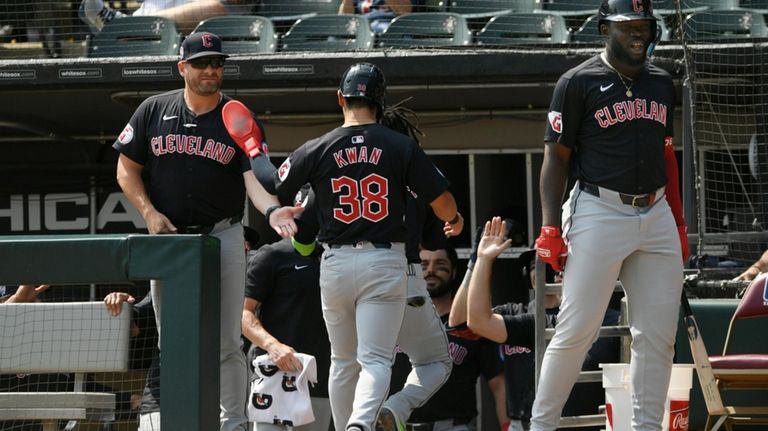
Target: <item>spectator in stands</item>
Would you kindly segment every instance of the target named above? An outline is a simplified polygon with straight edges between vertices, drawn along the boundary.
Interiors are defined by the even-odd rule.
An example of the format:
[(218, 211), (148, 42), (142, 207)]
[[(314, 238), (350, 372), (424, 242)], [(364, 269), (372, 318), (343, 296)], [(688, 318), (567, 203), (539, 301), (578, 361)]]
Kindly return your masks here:
[[(534, 396), (535, 357), (533, 351), (535, 344), (534, 339), (535, 323), (533, 304), (511, 303), (491, 307), (490, 281), (493, 262), (512, 243), (505, 235), (506, 229), (500, 217), (494, 217), (485, 227), (476, 250), (476, 260), (467, 288), (463, 284), (458, 295), (466, 296), (466, 319), (470, 329), (479, 335), (502, 344), (507, 391), (507, 413), (512, 420), (510, 430), (522, 430), (528, 428)], [(600, 384), (581, 384), (574, 388), (562, 416), (597, 414), (599, 404), (604, 403), (603, 392)], [(598, 363), (619, 361), (619, 344), (617, 338), (601, 338), (594, 343), (587, 355), (581, 370), (598, 370)], [(561, 298), (560, 294), (547, 294), (544, 299), (546, 326), (550, 328), (556, 326)], [(535, 256), (532, 250), (520, 256), (530, 262), (525, 271), (530, 277), (531, 287), (535, 287)], [(619, 311), (608, 307), (602, 326), (618, 324)], [(454, 306), (451, 313), (452, 320), (461, 318), (463, 311)], [(468, 289), (465, 294), (461, 289)]]
[(755, 263), (754, 263), (746, 270), (735, 279), (740, 280), (745, 280), (750, 281), (756, 278), (760, 274), (768, 270), (768, 251), (767, 249)]
[(377, 33), (382, 33), (388, 26), (391, 20), (399, 15), (415, 12), (417, 7), (422, 3), (422, 0), (342, 0), (339, 10), (339, 14), (364, 14), (370, 22), (372, 30)]
[[(138, 408), (139, 412), (139, 426), (138, 431), (160, 431), (161, 427), (160, 418), (160, 353), (155, 343), (152, 353), (152, 360), (147, 374), (144, 388)], [(119, 315), (122, 310), (122, 304), (126, 302), (130, 304), (135, 304), (135, 298), (128, 294), (123, 292), (113, 292), (104, 297), (104, 302), (107, 309), (113, 316)], [(143, 300), (133, 306), (138, 315), (143, 314), (141, 310), (144, 309), (152, 310), (151, 295), (147, 294)], [(138, 401), (132, 400), (138, 404)]]
[[(144, 0), (141, 5), (132, 15), (137, 16), (158, 16), (167, 18), (174, 21), (179, 31), (185, 34), (189, 33), (200, 21), (210, 17), (234, 14), (247, 14), (251, 12), (255, 3), (251, 0)], [(107, 22), (126, 15), (110, 7), (102, 0), (82, 0), (79, 10), (80, 19), (87, 24), (93, 33), (99, 32)]]

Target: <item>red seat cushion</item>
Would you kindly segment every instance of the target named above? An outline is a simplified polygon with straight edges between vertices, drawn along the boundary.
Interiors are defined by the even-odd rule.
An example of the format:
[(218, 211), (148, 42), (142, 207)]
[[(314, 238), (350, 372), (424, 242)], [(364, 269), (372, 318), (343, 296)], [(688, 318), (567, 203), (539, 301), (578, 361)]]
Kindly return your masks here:
[(768, 354), (731, 354), (733, 355), (717, 356), (710, 356), (709, 358), (713, 369), (761, 369), (768, 370)]

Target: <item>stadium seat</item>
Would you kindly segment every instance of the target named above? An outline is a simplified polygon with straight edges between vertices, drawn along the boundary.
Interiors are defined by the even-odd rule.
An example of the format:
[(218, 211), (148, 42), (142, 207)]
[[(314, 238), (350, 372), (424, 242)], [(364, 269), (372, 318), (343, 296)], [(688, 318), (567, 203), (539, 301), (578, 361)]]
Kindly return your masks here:
[(738, 3), (740, 7), (748, 9), (757, 10), (764, 14), (768, 13), (768, 0), (742, 0)]
[(281, 51), (303, 51), (307, 50), (332, 51), (365, 50), (373, 47), (374, 36), (367, 19), (361, 15), (345, 14), (347, 15), (317, 15), (298, 20), (282, 38)]
[(193, 32), (207, 31), (218, 35), (222, 40), (222, 49), (225, 54), (240, 54), (270, 53), (276, 51), (276, 36), (272, 22), (267, 18), (259, 16), (243, 15), (230, 15), (209, 18), (200, 22)]
[(119, 19), (115, 19), (106, 24), (101, 31), (94, 35), (89, 48), (89, 57), (145, 56), (177, 55), (179, 47), (179, 35), (173, 21), (162, 17), (142, 16), (128, 16)]
[(386, 31), (379, 36), (380, 47), (401, 48), (423, 46), (465, 46), (470, 44), (472, 37), (465, 18), (459, 14), (446, 12), (432, 12), (430, 13), (417, 13), (402, 15), (393, 19)]
[(256, 14), (268, 17), (274, 21), (292, 21), (320, 14), (337, 14), (342, 0), (269, 0), (260, 3), (256, 10)]
[[(725, 9), (729, 9), (737, 7), (738, 0), (681, 0), (681, 10), (684, 14), (712, 9), (716, 9), (720, 10)], [(654, 0), (653, 3), (654, 13), (664, 16), (676, 14), (677, 10), (676, 0)]]
[(728, 39), (760, 38), (768, 36), (768, 29), (763, 15), (757, 12), (746, 10), (710, 10), (712, 11), (697, 12), (690, 14), (685, 20), (683, 24), (686, 39), (697, 42)]
[(543, 5), (543, 8), (546, 12), (555, 13), (566, 16), (571, 15), (590, 15), (597, 12), (601, 4), (601, 0), (551, 0), (550, 2)]
[(486, 18), (511, 12), (533, 12), (537, 7), (536, 0), (449, 0), (449, 11), (461, 14), (466, 18)]
[(508, 45), (531, 44), (555, 44), (566, 43), (570, 40), (564, 17), (558, 14), (544, 13), (511, 13), (493, 17), (477, 36), (479, 45)]
[[(582, 25), (571, 34), (571, 43), (577, 43), (602, 44), (604, 41), (598, 30), (597, 15), (592, 15), (586, 19)], [(669, 28), (661, 17), (658, 17), (657, 25), (662, 29), (661, 41), (669, 41), (671, 32)]]
[[(761, 405), (753, 400), (750, 404), (735, 403), (730, 397), (723, 397), (724, 393), (739, 390), (751, 391), (760, 390), (768, 390), (768, 354), (762, 353), (768, 339), (764, 332), (753, 333), (755, 327), (764, 327), (766, 318), (768, 318), (768, 275), (762, 274), (750, 283), (732, 316), (727, 332), (722, 355), (709, 357), (711, 368), (717, 382), (718, 390), (712, 396), (725, 406), (721, 411), (709, 411), (705, 429), (715, 431), (722, 426), (731, 431), (734, 425), (748, 426), (746, 429), (766, 429), (757, 425), (768, 425), (768, 406)], [(738, 337), (742, 340), (749, 340), (747, 344), (753, 351), (736, 351), (734, 339)], [(742, 322), (749, 319), (759, 319), (764, 322), (753, 323), (749, 331)]]

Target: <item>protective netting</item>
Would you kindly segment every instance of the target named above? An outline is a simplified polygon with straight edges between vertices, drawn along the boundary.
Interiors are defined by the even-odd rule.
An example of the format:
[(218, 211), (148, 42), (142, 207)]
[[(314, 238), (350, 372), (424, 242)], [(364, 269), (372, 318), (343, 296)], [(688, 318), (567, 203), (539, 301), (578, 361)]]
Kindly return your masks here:
[(687, 58), (687, 76), (691, 84), (692, 133), (697, 183), (696, 196), (698, 220), (688, 221), (699, 226), (700, 254), (705, 255), (696, 263), (705, 267), (719, 267), (722, 271), (733, 266), (736, 273), (756, 260), (765, 249), (768, 242), (766, 232), (768, 209), (768, 187), (766, 143), (768, 100), (768, 87), (766, 83), (766, 40), (768, 36), (764, 16), (768, 11), (768, 1), (740, 2), (689, 2), (683, 5), (680, 36)]
[[(224, 38), (224, 50), (233, 54), (255, 54), (288, 51), (338, 51), (430, 47), (520, 47), (525, 48), (558, 45), (596, 45), (602, 43), (597, 27), (596, 16), (601, 0), (400, 0), (387, 2), (383, 0), (167, 0), (119, 1), (85, 0), (64, 1), (10, 0), (0, 4), (0, 59), (136, 56), (143, 55), (176, 55), (183, 36), (194, 31), (206, 30), (218, 33)], [(718, 20), (725, 20), (719, 10), (739, 8), (768, 9), (767, 0), (682, 0), (680, 18), (686, 19), (693, 14), (702, 14), (688, 21), (700, 23), (690, 33), (698, 39), (733, 30), (721, 29)], [(654, 1), (655, 14), (661, 18), (661, 42), (675, 40), (679, 29), (678, 8), (674, 0)], [(735, 30), (738, 35), (753, 37), (764, 35), (765, 25), (760, 13), (751, 15), (748, 27)], [(731, 11), (726, 19), (738, 21), (741, 11)]]
[[(157, 335), (151, 301), (143, 300), (148, 292), (148, 284), (137, 284), (86, 286), (0, 286), (0, 404), (0, 429), (7, 431), (40, 431), (45, 424), (61, 429), (100, 430), (135, 430), (148, 370), (157, 351)], [(113, 292), (125, 293), (135, 299), (135, 303), (124, 305), (117, 317), (107, 310), (102, 300)]]

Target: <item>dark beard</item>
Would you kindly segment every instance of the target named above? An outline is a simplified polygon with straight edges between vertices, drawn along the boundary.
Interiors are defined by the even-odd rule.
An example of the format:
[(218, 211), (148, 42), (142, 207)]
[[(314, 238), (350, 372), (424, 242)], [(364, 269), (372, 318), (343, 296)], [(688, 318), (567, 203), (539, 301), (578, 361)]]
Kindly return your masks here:
[[(614, 41), (610, 41), (610, 49), (614, 57), (622, 63), (632, 66), (637, 66), (641, 65), (645, 63), (647, 58), (644, 55), (642, 59), (636, 59), (631, 57), (623, 48), (620, 44)], [(650, 43), (645, 40), (644, 45), (646, 52)]]
[(444, 296), (451, 293), (451, 288), (450, 284), (442, 284), (434, 288), (429, 288), (428, 286), (428, 291), (430, 298), (435, 298)]

